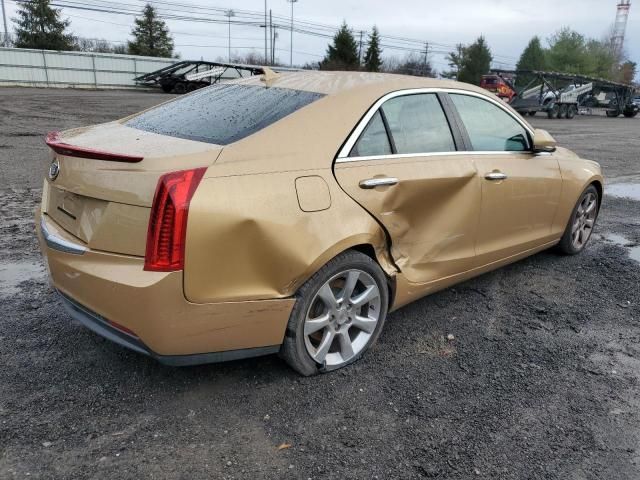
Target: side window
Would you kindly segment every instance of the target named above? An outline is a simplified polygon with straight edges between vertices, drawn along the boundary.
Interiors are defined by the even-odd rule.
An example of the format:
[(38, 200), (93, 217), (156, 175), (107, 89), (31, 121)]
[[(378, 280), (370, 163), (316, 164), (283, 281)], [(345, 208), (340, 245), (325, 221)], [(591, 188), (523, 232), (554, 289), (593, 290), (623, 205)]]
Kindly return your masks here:
[(472, 143), (473, 150), (478, 151), (526, 151), (530, 150), (529, 136), (524, 127), (505, 111), (490, 102), (474, 96), (459, 94), (449, 94), (465, 126)]
[(392, 151), (382, 117), (378, 110), (368, 124), (350, 153), (351, 157), (375, 156), (381, 155), (390, 155)]
[(412, 154), (456, 151), (456, 148), (450, 128), (436, 94), (412, 94), (393, 98), (384, 103), (382, 107), (388, 123), (398, 154)]

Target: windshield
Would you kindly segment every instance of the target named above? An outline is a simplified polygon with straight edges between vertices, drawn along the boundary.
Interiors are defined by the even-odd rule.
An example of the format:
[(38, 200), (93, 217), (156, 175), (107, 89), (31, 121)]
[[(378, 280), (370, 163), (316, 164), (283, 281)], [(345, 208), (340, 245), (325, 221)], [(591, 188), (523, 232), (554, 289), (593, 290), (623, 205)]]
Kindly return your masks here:
[(325, 96), (319, 93), (279, 88), (268, 88), (261, 86), (250, 86), (234, 84), (218, 84), (192, 93), (138, 115), (126, 122), (126, 126), (158, 134), (221, 145), (226, 145), (242, 139), (278, 121), (305, 106)]

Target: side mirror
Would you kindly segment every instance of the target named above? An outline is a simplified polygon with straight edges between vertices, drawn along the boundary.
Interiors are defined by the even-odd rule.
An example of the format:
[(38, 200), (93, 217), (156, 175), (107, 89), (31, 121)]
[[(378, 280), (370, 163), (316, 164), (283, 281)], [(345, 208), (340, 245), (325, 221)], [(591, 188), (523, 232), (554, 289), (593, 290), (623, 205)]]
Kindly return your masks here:
[(533, 145), (533, 152), (536, 154), (552, 153), (556, 151), (557, 142), (555, 140), (546, 130), (536, 129), (534, 133)]

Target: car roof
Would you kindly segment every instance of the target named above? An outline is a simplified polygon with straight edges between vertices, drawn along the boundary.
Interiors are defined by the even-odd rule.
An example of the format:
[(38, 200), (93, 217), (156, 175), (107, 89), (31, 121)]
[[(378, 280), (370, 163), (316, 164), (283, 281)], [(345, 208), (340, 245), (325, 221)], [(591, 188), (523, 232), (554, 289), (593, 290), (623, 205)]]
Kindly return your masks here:
[[(442, 80), (426, 77), (381, 73), (359, 72), (323, 71), (310, 71), (280, 72), (269, 80), (269, 86), (274, 87), (313, 92), (328, 95), (336, 95), (348, 92), (357, 91), (364, 96), (370, 93), (377, 93), (383, 90), (392, 91), (416, 88), (450, 88), (474, 91), (486, 94), (486, 91), (472, 85), (449, 80)], [(247, 85), (264, 85), (264, 76), (251, 76), (231, 82)]]

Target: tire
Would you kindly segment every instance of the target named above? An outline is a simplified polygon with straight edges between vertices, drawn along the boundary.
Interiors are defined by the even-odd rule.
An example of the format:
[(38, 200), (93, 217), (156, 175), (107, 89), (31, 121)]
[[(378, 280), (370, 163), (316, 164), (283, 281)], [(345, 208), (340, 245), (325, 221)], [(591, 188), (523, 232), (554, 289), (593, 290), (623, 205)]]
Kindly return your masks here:
[(637, 116), (639, 112), (637, 111), (633, 112), (625, 112), (624, 115), (627, 118), (633, 118)]
[(616, 110), (607, 110), (606, 112), (606, 116), (610, 118), (616, 118), (619, 116), (620, 112)]
[[(383, 327), (388, 310), (389, 300), (389, 292), (384, 272), (373, 259), (357, 251), (347, 251), (334, 258), (313, 275), (299, 290), (296, 296), (296, 302), (291, 313), (280, 355), (294, 370), (306, 377), (342, 368), (358, 360), (376, 341)], [(344, 289), (349, 288), (349, 284), (354, 285), (348, 300), (370, 299), (359, 305), (344, 300)], [(329, 302), (334, 308), (328, 307)], [(365, 298), (367, 292), (371, 293)]]
[(597, 218), (599, 212), (600, 202), (598, 191), (594, 185), (589, 185), (581, 195), (572, 212), (568, 223), (562, 238), (558, 246), (559, 251), (567, 255), (575, 255), (583, 251), (591, 237)]
[(170, 93), (173, 89), (173, 85), (167, 84), (163, 84), (162, 83), (161, 88), (164, 93)]
[(537, 112), (538, 111), (532, 111), (528, 112), (528, 114), (531, 118), (532, 117), (536, 116)]
[(179, 82), (174, 85), (173, 92), (177, 94), (182, 94), (186, 93), (187, 89), (187, 87), (184, 82)]
[(578, 111), (578, 109), (576, 105), (569, 105), (566, 114), (566, 119), (573, 119), (576, 115)]
[(551, 119), (558, 118), (558, 117), (560, 110), (560, 106), (557, 104), (553, 104), (547, 111), (548, 118)]
[(567, 116), (568, 109), (568, 105), (564, 104), (562, 104), (561, 106), (560, 104), (559, 110), (557, 114), (557, 118), (559, 119), (566, 118)]

